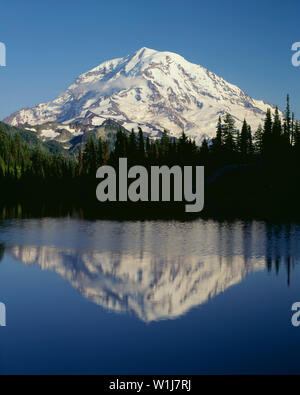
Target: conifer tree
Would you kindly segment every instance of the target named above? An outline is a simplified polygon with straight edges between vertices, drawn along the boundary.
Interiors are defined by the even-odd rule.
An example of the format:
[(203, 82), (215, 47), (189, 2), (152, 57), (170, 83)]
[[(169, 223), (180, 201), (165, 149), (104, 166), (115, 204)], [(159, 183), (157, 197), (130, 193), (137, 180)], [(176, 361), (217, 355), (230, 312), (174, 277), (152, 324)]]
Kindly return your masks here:
[(83, 172), (83, 162), (82, 149), (80, 145), (79, 147), (78, 156), (77, 173), (78, 176), (81, 176)]
[(287, 99), (285, 115), (284, 122), (284, 133), (286, 140), (290, 141), (291, 137), (291, 123), (290, 106), (290, 99), (289, 95), (287, 95)]
[(94, 139), (90, 136), (87, 141), (83, 154), (83, 166), (85, 174), (91, 176), (95, 176), (96, 172), (96, 163), (97, 159), (96, 150)]
[(137, 151), (136, 136), (134, 130), (132, 129), (129, 137), (128, 150), (128, 156), (131, 161), (137, 160), (136, 159)]
[(138, 145), (139, 159), (143, 164), (145, 157), (145, 148), (144, 137), (142, 129), (139, 126), (138, 133)]
[(102, 166), (103, 162), (103, 145), (101, 137), (98, 140), (97, 155), (97, 159), (96, 168), (100, 168), (98, 167)]
[(275, 142), (277, 142), (279, 141), (282, 134), (282, 126), (281, 119), (280, 119), (278, 107), (276, 107), (274, 117), (272, 129), (272, 136)]
[(253, 147), (255, 154), (261, 154), (263, 149), (263, 129), (261, 125), (259, 125), (255, 133), (254, 132), (253, 143)]
[(263, 135), (262, 144), (262, 152), (263, 154), (268, 156), (272, 150), (271, 148), (272, 138), (273, 123), (272, 118), (271, 110), (269, 107), (267, 110), (266, 117), (264, 123)]
[(170, 141), (169, 139), (168, 132), (165, 130), (164, 130), (161, 138), (160, 145), (160, 149), (161, 157), (163, 158), (167, 158), (169, 149), (169, 145)]
[(221, 153), (222, 145), (222, 121), (220, 116), (219, 116), (217, 125), (217, 129), (215, 138), (213, 138), (212, 143), (212, 152), (213, 152), (218, 155)]
[(232, 117), (229, 113), (227, 113), (224, 120), (223, 126), (224, 146), (225, 152), (227, 153), (227, 157), (230, 153), (232, 154), (234, 153), (236, 148), (235, 135), (235, 123)]
[(248, 131), (247, 138), (248, 146), (248, 150), (247, 154), (251, 156), (253, 154), (254, 150), (253, 144), (252, 133), (251, 127), (252, 126), (248, 125)]
[(207, 161), (209, 154), (209, 148), (208, 143), (206, 138), (204, 138), (201, 145), (200, 150), (200, 157), (202, 161), (202, 163), (205, 163)]
[(291, 121), (291, 146), (293, 146), (295, 142), (294, 140), (295, 126), (295, 115), (293, 111)]
[(239, 141), (239, 150), (241, 154), (242, 158), (246, 158), (249, 153), (249, 143), (250, 145), (249, 138), (249, 132), (248, 125), (245, 119), (244, 120), (241, 131)]

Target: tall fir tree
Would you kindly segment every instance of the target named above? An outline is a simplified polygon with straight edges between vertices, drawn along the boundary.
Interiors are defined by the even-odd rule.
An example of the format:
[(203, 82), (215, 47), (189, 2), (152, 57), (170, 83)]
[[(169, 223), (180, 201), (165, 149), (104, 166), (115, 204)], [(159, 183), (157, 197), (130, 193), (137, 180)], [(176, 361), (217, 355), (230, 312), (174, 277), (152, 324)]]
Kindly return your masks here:
[(263, 129), (261, 125), (260, 124), (254, 134), (253, 139), (253, 145), (254, 153), (258, 155), (259, 155), (262, 153), (263, 149)]
[(262, 144), (262, 151), (263, 155), (268, 156), (272, 151), (271, 145), (272, 141), (272, 135), (273, 125), (271, 109), (269, 108), (268, 107), (264, 123), (263, 133)]
[(227, 113), (224, 119), (223, 128), (224, 144), (224, 148), (227, 155), (234, 154), (236, 148), (235, 133), (235, 122), (231, 115)]
[(144, 162), (145, 158), (145, 145), (143, 132), (141, 128), (139, 126), (138, 133), (138, 152), (139, 160), (142, 164)]
[(244, 119), (241, 131), (239, 138), (239, 142), (238, 147), (239, 145), (239, 151), (243, 159), (246, 159), (249, 153), (250, 153), (250, 149), (251, 141), (250, 142), (251, 137), (249, 135), (249, 126), (246, 121), (245, 119)]

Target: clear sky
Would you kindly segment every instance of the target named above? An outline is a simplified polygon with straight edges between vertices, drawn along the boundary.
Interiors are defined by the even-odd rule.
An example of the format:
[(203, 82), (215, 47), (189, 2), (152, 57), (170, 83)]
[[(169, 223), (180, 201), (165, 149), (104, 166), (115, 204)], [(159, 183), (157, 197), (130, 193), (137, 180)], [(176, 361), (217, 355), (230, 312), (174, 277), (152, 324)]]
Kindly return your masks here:
[(276, 104), (284, 109), (286, 93), (290, 93), (292, 106), (300, 119), (300, 67), (296, 68), (291, 65), (291, 47), (293, 42), (300, 41), (300, 0), (123, 0), (10, 0), (0, 3), (0, 41), (7, 45), (7, 68), (0, 67), (0, 119), (21, 108), (35, 105), (41, 102), (53, 99), (70, 85), (77, 76), (106, 60), (127, 55), (144, 46), (158, 50), (164, 50), (176, 52), (192, 62), (200, 64), (243, 89), (251, 96)]

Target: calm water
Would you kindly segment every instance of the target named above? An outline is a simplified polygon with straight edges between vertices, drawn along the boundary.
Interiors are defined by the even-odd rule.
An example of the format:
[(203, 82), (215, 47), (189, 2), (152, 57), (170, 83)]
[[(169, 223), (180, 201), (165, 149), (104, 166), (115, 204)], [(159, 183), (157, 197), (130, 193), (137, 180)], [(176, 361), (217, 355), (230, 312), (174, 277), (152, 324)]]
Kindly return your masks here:
[(129, 222), (103, 221), (90, 222), (74, 219), (46, 219), (4, 221), (0, 222), (0, 301), (7, 305), (7, 327), (0, 327), (0, 373), (79, 373), (124, 374), (150, 373), (154, 374), (179, 373), (300, 373), (300, 329), (291, 325), (291, 305), (300, 299), (300, 228), (297, 224), (272, 225), (261, 222), (220, 222), (200, 219), (194, 222), (160, 221)]

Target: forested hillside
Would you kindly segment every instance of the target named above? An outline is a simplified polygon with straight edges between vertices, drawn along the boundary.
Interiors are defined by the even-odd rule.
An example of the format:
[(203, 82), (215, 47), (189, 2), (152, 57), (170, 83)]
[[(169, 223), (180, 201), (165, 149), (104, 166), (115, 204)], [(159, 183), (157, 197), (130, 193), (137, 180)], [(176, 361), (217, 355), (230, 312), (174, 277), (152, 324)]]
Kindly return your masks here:
[(264, 123), (253, 131), (245, 119), (241, 130), (236, 129), (233, 117), (229, 113), (218, 119), (215, 138), (209, 140), (203, 139), (201, 146), (197, 146), (183, 131), (179, 139), (171, 138), (166, 130), (159, 139), (151, 139), (145, 136), (142, 130), (128, 132), (122, 127), (113, 136), (113, 140), (103, 139), (97, 132), (88, 134), (77, 147), (76, 151), (70, 152), (56, 146), (57, 142), (41, 142), (32, 132), (0, 124), (0, 180), (3, 192), (2, 198), (27, 199), (37, 198), (46, 199), (58, 198), (78, 199), (82, 202), (96, 202), (95, 191), (97, 182), (96, 171), (100, 166), (108, 164), (117, 168), (120, 157), (127, 157), (129, 166), (138, 164), (148, 167), (154, 165), (194, 165), (204, 165), (206, 178), (205, 207), (222, 212), (229, 211), (235, 213), (246, 211), (250, 214), (267, 210), (278, 213), (278, 211), (298, 211), (297, 200), (300, 196), (300, 125), (291, 112), (288, 96), (284, 118), (282, 120), (277, 107), (273, 113), (268, 109)]

